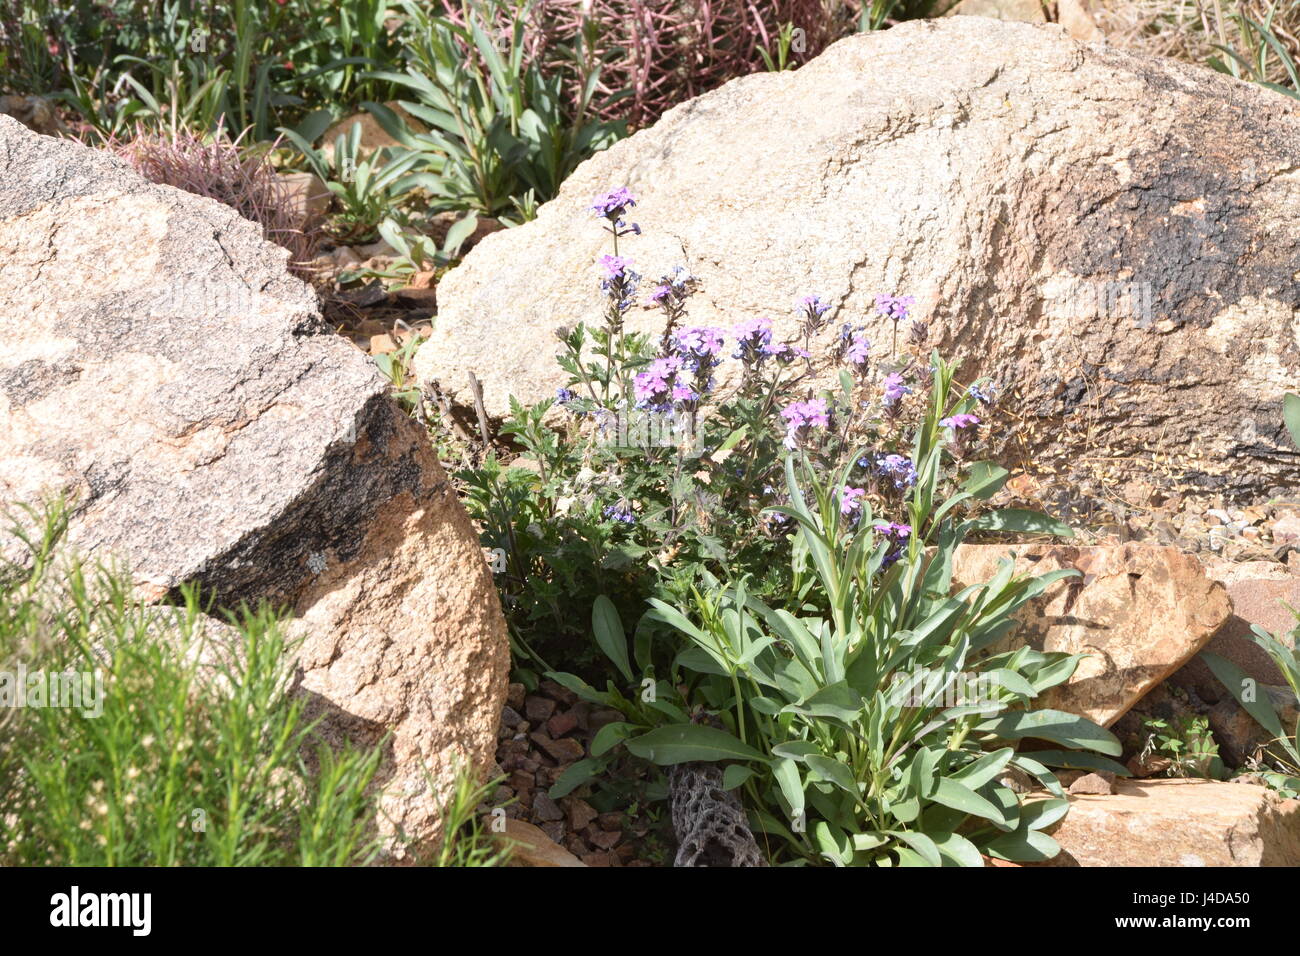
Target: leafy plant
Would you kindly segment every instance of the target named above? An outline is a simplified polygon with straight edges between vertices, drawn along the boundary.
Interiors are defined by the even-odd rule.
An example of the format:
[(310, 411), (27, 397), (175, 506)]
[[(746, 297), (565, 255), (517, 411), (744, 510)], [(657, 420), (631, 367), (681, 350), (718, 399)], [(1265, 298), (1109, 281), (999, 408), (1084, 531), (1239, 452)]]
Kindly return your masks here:
[[(1300, 71), (1297, 64), (1297, 40), (1283, 29), (1282, 18), (1291, 19), (1290, 27), (1294, 28), (1300, 6), (1293, 0), (1273, 0), (1259, 16), (1249, 4), (1237, 2), (1226, 13), (1219, 0), (1215, 0), (1214, 7), (1219, 42), (1212, 45), (1225, 57), (1211, 57), (1209, 63), (1214, 69), (1241, 79), (1254, 82), (1293, 98), (1300, 98)], [(1229, 43), (1224, 21), (1233, 22), (1235, 43)]]
[(362, 125), (358, 122), (353, 124), (348, 133), (340, 133), (331, 149), (317, 150), (297, 131), (281, 128), (280, 133), (299, 150), (310, 168), (322, 181), (333, 196), (336, 209), (327, 229), (337, 240), (354, 243), (372, 241), (378, 234), (378, 227), (389, 216), (401, 197), (413, 184), (408, 174), (419, 160), (419, 156), (409, 153), (396, 159), (388, 158), (383, 149), (365, 153), (361, 146)]
[(377, 232), (398, 254), (386, 268), (369, 267), (342, 272), (338, 279), (344, 284), (364, 279), (379, 278), (391, 286), (405, 285), (415, 275), (449, 265), (458, 257), (461, 248), (477, 226), (477, 217), (471, 214), (455, 222), (448, 231), (440, 248), (432, 237), (417, 233), (403, 232), (398, 223), (391, 219), (386, 219), (379, 224)]
[[(1012, 628), (1014, 611), (1070, 571), (1017, 579), (1008, 560), (994, 580), (951, 594), (952, 553), (969, 530), (997, 518), (956, 520), (952, 511), (969, 491), (939, 503), (934, 496), (950, 370), (939, 362), (928, 424), (917, 437), (918, 482), (908, 503), (912, 532), (901, 543), (893, 525), (877, 523), (866, 505), (844, 517), (847, 469), (834, 484), (818, 481), (810, 464), (785, 460), (790, 504), (774, 509), (797, 522), (802, 561), (812, 565), (813, 575), (775, 607), (750, 595), (743, 578), (727, 587), (695, 592), (692, 603), (678, 607), (655, 599), (653, 617), (676, 628), (692, 645), (676, 658), (683, 670), (705, 678), (698, 693), (726, 730), (690, 723), (665, 726), (627, 741), (629, 751), (664, 765), (687, 760), (733, 760), (727, 776), (742, 788), (760, 828), (779, 841), (776, 855), (848, 865), (981, 865), (980, 853), (1013, 860), (1049, 859), (1058, 848), (1043, 831), (1068, 809), (1050, 766), (1103, 767), (1122, 774), (1125, 769), (1090, 750), (1119, 756), (1120, 744), (1107, 731), (1081, 717), (1049, 710), (1030, 710), (1034, 697), (1070, 677), (1082, 655), (1043, 654), (1024, 647), (980, 657)], [(1023, 803), (998, 777), (1009, 767), (1038, 777), (1054, 798)], [(1041, 738), (1059, 748), (1022, 755), (1014, 747), (1025, 738)]]
[[(560, 184), (583, 159), (614, 142), (623, 133), (619, 126), (590, 119), (587, 108), (599, 74), (594, 71), (575, 106), (567, 107), (560, 76), (546, 76), (537, 64), (525, 64), (525, 35), (529, 3), (506, 0), (464, 0), (458, 19), (431, 16), (423, 7), (407, 0), (402, 7), (407, 23), (406, 72), (375, 72), (372, 77), (411, 89), (419, 101), (401, 101), (401, 107), (430, 126), (428, 133), (413, 133), (389, 107), (371, 102), (365, 104), (385, 130), (402, 144), (400, 155), (419, 164), (412, 182), (426, 188), (436, 209), (469, 210), (505, 219), (556, 195)], [(509, 18), (502, 51), (491, 25), (503, 13)]]
[(489, 800), (499, 781), (491, 781), (480, 785), (472, 768), (466, 766), (457, 771), (451, 795), (443, 810), (444, 838), (435, 854), (427, 864), (438, 867), (493, 867), (505, 865), (510, 856), (510, 850), (494, 841), (483, 825), (481, 809)]
[(393, 387), (395, 397), (401, 402), (409, 407), (418, 402), (421, 394), (419, 386), (415, 384), (411, 369), (411, 364), (417, 351), (425, 341), (420, 336), (412, 334), (406, 340), (395, 352), (376, 354), (372, 358)]
[(1163, 718), (1147, 717), (1142, 725), (1147, 737), (1139, 761), (1154, 755), (1168, 758), (1170, 764), (1166, 772), (1168, 776), (1222, 779), (1224, 767), (1218, 753), (1218, 747), (1210, 730), (1208, 718), (1202, 715), (1182, 714), (1175, 718), (1173, 724)]
[[(1200, 655), (1216, 677), (1242, 707), (1271, 736), (1271, 744), (1265, 748), (1266, 757), (1277, 768), (1264, 771), (1262, 775), (1268, 784), (1291, 795), (1300, 796), (1300, 720), (1295, 727), (1285, 727), (1265, 694), (1257, 694), (1255, 681), (1233, 662), (1204, 650)], [(1253, 624), (1251, 639), (1267, 654), (1284, 677), (1293, 694), (1300, 700), (1300, 648), (1300, 612), (1291, 609), (1298, 623), (1289, 636), (1294, 647), (1288, 647), (1279, 639)]]
[(8, 708), (0, 741), (0, 861), (7, 865), (311, 865), (357, 865), (374, 858), (376, 809), (371, 789), (383, 748), (335, 750), (317, 740), (301, 699), (289, 695), (291, 646), (268, 609), (246, 611), (227, 627), (204, 617), (197, 592), (186, 588), (180, 607), (148, 608), (132, 599), (130, 575), (109, 567), (88, 565), (57, 547), (66, 530), (66, 508), (56, 507), (43, 517), (30, 512), (11, 532), (25, 554), (0, 568), (0, 665), (11, 675), (20, 663), (29, 677), (70, 677), (81, 695)]

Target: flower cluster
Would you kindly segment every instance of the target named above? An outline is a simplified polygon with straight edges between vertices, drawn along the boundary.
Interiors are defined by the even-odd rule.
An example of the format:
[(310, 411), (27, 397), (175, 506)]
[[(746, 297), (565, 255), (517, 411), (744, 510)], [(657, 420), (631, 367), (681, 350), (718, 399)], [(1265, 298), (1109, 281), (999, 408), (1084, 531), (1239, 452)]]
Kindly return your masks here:
[(840, 507), (841, 515), (850, 518), (855, 521), (860, 517), (861, 509), (867, 491), (863, 488), (855, 488), (847, 485), (842, 488), (840, 498)]
[(842, 327), (836, 351), (840, 360), (853, 367), (860, 377), (865, 377), (870, 361), (870, 352), (872, 344), (865, 336), (863, 327), (854, 327), (847, 323)]
[(691, 373), (693, 378), (690, 389), (691, 397), (683, 400), (689, 403), (697, 402), (714, 387), (713, 371), (720, 362), (725, 345), (725, 333), (720, 329), (704, 327), (693, 327), (682, 330), (674, 335), (671, 344), (674, 356), (678, 359), (681, 368)]
[(875, 298), (875, 303), (878, 314), (892, 321), (896, 324), (908, 318), (911, 308), (915, 303), (915, 296), (902, 296), (879, 294)]
[(876, 524), (873, 529), (883, 536), (890, 543), (890, 548), (887, 552), (882, 563), (882, 568), (887, 568), (899, 559), (905, 550), (913, 528), (909, 525), (889, 522)]
[[(636, 199), (627, 187), (620, 187), (596, 198), (590, 208), (597, 216), (605, 219), (612, 223), (616, 230), (621, 230), (625, 227), (622, 218), (626, 210), (636, 205)], [(629, 228), (639, 234), (639, 227), (634, 224)]]
[(605, 293), (610, 303), (612, 324), (620, 324), (621, 318), (632, 306), (641, 276), (633, 270), (631, 260), (625, 257), (614, 255), (602, 255), (598, 261), (605, 273), (601, 281), (601, 288)]
[(886, 409), (895, 408), (904, 396), (911, 394), (912, 389), (906, 385), (902, 374), (896, 372), (888, 375), (885, 379), (883, 385), (883, 403)]
[(969, 387), (969, 395), (984, 405), (989, 406), (994, 405), (997, 388), (993, 383), (986, 383), (982, 384), (976, 383)]
[(786, 423), (786, 433), (783, 443), (786, 448), (793, 450), (800, 448), (815, 430), (828, 428), (829, 424), (829, 409), (825, 399), (817, 398), (806, 401), (792, 403), (781, 410), (781, 415)]
[(876, 470), (880, 476), (891, 480), (896, 490), (905, 490), (916, 484), (918, 474), (914, 464), (908, 457), (897, 454), (890, 454), (882, 457), (875, 464)]
[(634, 393), (638, 408), (650, 411), (664, 413), (672, 410), (674, 402), (694, 400), (695, 396), (687, 386), (677, 384), (677, 375), (681, 368), (680, 358), (671, 355), (655, 359), (646, 371), (636, 374), (634, 381)]
[(620, 523), (631, 524), (636, 522), (635, 514), (632, 511), (630, 505), (625, 501), (620, 501), (619, 503), (605, 507), (602, 513), (605, 518)]

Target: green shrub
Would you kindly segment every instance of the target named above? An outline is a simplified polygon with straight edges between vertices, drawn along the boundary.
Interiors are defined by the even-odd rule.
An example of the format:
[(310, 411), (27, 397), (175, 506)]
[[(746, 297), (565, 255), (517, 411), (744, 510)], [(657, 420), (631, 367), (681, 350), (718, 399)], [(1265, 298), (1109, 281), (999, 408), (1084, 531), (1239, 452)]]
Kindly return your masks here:
[(420, 157), (410, 154), (386, 161), (383, 148), (366, 154), (361, 147), (362, 125), (357, 121), (347, 133), (340, 133), (331, 148), (316, 150), (310, 142), (296, 131), (282, 128), (280, 132), (301, 154), (308, 168), (324, 183), (331, 194), (335, 210), (327, 222), (326, 231), (337, 241), (350, 243), (372, 242), (379, 233), (379, 227), (388, 218), (401, 197), (410, 187), (407, 175)]
[[(365, 104), (387, 132), (404, 146), (399, 155), (418, 159), (417, 173), (411, 180), (429, 192), (434, 210), (470, 211), (493, 217), (531, 218), (535, 205), (554, 197), (563, 181), (582, 160), (616, 141), (624, 132), (622, 125), (590, 119), (586, 108), (600, 71), (592, 72), (576, 105), (567, 105), (561, 75), (545, 75), (539, 65), (525, 63), (525, 33), (530, 3), (524, 0), (463, 0), (460, 20), (430, 15), (421, 5), (407, 1), (401, 5), (406, 21), (406, 72), (377, 71), (371, 78), (405, 87), (415, 94), (419, 102), (401, 100), (402, 108), (430, 126), (427, 133), (412, 133), (392, 110), (373, 102)], [(510, 23), (503, 52), (490, 25), (503, 15)]]
[(204, 617), (196, 592), (188, 589), (179, 608), (150, 608), (134, 602), (126, 574), (64, 556), (56, 547), (63, 527), (56, 514), (31, 533), (17, 526), (14, 533), (26, 549), (21, 562), (5, 564), (0, 587), (0, 666), (9, 676), (79, 674), (80, 707), (37, 705), (29, 695), (26, 706), (9, 709), (0, 730), (0, 862), (9, 865), (348, 865), (368, 862), (375, 855), (375, 804), (368, 792), (382, 750), (335, 752), (314, 740), (301, 700), (288, 694), (290, 647), (269, 610), (248, 611), (230, 628)]
[[(1069, 572), (1018, 579), (1006, 560), (995, 579), (952, 593), (952, 553), (970, 532), (1069, 535), (1071, 529), (1039, 513), (986, 505), (1010, 477), (1005, 469), (976, 457), (996, 404), (992, 383), (955, 384), (953, 367), (925, 348), (928, 330), (909, 319), (910, 298), (882, 294), (876, 308), (894, 324), (889, 348), (874, 348), (851, 323), (829, 335), (832, 308), (813, 295), (797, 300), (798, 334), (778, 343), (767, 320), (749, 320), (730, 333), (739, 365), (726, 388), (716, 380), (729, 333), (687, 323), (694, 279), (680, 270), (659, 280), (649, 299), (665, 313), (662, 336), (628, 333), (624, 320), (639, 294), (640, 278), (619, 245), (640, 230), (626, 220), (636, 198), (622, 188), (598, 199), (593, 208), (611, 234), (613, 254), (603, 257), (604, 320), (557, 331), (568, 383), (553, 401), (513, 406), (505, 431), (526, 450), (530, 466), (505, 468), (493, 458), (460, 474), (487, 544), (507, 556), (499, 580), (521, 657), (588, 701), (624, 715), (595, 735), (590, 757), (570, 767), (550, 791), (557, 798), (584, 784), (622, 774), (630, 758), (665, 766), (687, 761), (726, 760), (725, 785), (739, 788), (776, 861), (849, 864), (980, 863), (980, 852), (1015, 860), (1048, 859), (1057, 847), (1042, 831), (1067, 809), (1051, 767), (1103, 768), (1124, 776), (1118, 740), (1082, 717), (1030, 707), (1041, 692), (1070, 678), (1080, 657), (994, 648), (1023, 604)], [(1038, 777), (1054, 796), (1024, 803), (998, 777), (1014, 768)], [(821, 358), (840, 366), (837, 385), (818, 392), (808, 385)], [(1027, 756), (1014, 748), (1027, 737), (1047, 744)]]
[[(1126, 777), (1127, 770), (1102, 754), (1120, 755), (1119, 741), (1085, 718), (1048, 709), (1030, 710), (1038, 694), (1069, 679), (1082, 656), (1019, 650), (987, 653), (1013, 626), (1012, 613), (1070, 571), (1017, 579), (1008, 559), (994, 580), (952, 593), (952, 555), (967, 533), (979, 527), (1050, 529), (1049, 521), (1003, 512), (959, 520), (957, 509), (970, 490), (941, 501), (936, 494), (947, 430), (938, 423), (970, 399), (949, 406), (950, 368), (938, 361), (931, 406), (913, 451), (921, 476), (908, 498), (908, 532), (882, 522), (849, 491), (847, 467), (831, 482), (822, 482), (807, 458), (784, 462), (790, 504), (776, 509), (798, 525), (792, 588), (769, 603), (752, 595), (745, 579), (693, 589), (692, 600), (679, 606), (653, 599), (648, 619), (667, 625), (687, 640), (668, 676), (639, 701), (625, 697), (610, 683), (602, 694), (570, 674), (549, 674), (591, 702), (621, 710), (627, 720), (605, 727), (592, 745), (592, 758), (563, 777), (552, 794), (565, 792), (606, 769), (620, 749), (662, 766), (701, 760), (728, 761), (724, 782), (740, 789), (758, 828), (770, 836), (773, 859), (846, 865), (981, 865), (981, 853), (1018, 862), (1049, 859), (1059, 848), (1044, 831), (1069, 809), (1051, 767), (1105, 769)], [(610, 608), (599, 609), (592, 623), (597, 640), (630, 685), (634, 680), (621, 623)], [(999, 777), (1012, 768), (1036, 777), (1051, 793), (1046, 799), (1025, 802)], [(1048, 749), (1016, 753), (1025, 738), (1045, 741)]]

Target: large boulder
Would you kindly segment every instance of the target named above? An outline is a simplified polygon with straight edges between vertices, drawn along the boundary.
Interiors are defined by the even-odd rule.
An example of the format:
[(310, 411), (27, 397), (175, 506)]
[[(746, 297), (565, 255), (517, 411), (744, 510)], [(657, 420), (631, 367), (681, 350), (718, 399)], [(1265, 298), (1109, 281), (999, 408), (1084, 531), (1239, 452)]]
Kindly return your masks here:
[(1238, 866), (1300, 866), (1300, 800), (1288, 800), (1260, 786), (1206, 780), (1170, 780), (1116, 781), (1114, 794), (1070, 796), (1070, 812), (1050, 832), (1063, 849), (1047, 866)]
[(128, 564), (141, 598), (164, 602), (186, 582), (196, 582), (223, 606), (266, 600), (292, 609), (302, 641), (299, 686), (330, 736), (370, 744), (391, 733), (384, 770), (384, 826), (418, 843), (438, 837), (440, 810), (457, 766), (489, 767), (506, 683), (508, 648), (500, 608), (475, 535), (421, 429), (393, 404), (373, 363), (322, 325), (311, 290), (286, 272), (287, 252), (262, 240), (259, 228), (220, 203), (147, 182), (109, 155), (34, 134), (0, 115), (0, 504), (30, 503), (61, 492), (75, 501), (68, 537), (74, 547)]
[(954, 554), (953, 575), (957, 587), (991, 581), (1003, 560), (1012, 559), (1016, 573), (1039, 575), (1070, 568), (1081, 573), (1057, 582), (1016, 612), (1018, 627), (990, 652), (1025, 644), (1041, 651), (1087, 654), (1069, 681), (1046, 692), (1036, 704), (1086, 717), (1109, 727), (1142, 697), (1196, 654), (1229, 617), (1232, 608), (1223, 585), (1208, 578), (1196, 557), (1168, 547), (1130, 543), (1116, 546), (962, 544)]
[[(625, 184), (641, 199), (631, 216), (644, 232), (624, 239), (620, 250), (649, 281), (683, 263), (703, 281), (690, 320), (724, 327), (769, 314), (782, 334), (793, 332), (795, 297), (814, 292), (836, 306), (826, 340), (845, 322), (866, 323), (878, 354), (888, 350), (890, 322), (874, 314), (876, 293), (912, 294), (944, 351), (963, 356), (962, 380), (989, 373), (1025, 420), (1019, 440), (1044, 464), (1100, 478), (1157, 467), (1199, 487), (1258, 494), (1294, 481), (1300, 455), (1282, 433), (1281, 393), (1300, 379), (1295, 303), (1300, 300), (1300, 197), (1300, 103), (1185, 63), (1079, 44), (1057, 26), (954, 17), (908, 23), (841, 41), (798, 71), (747, 76), (671, 110), (656, 124), (585, 162), (531, 223), (487, 238), (440, 284), (436, 337), (416, 356), (416, 373), (468, 404), (467, 370), (482, 380), (488, 413), (504, 415), (510, 392), (528, 401), (552, 396), (563, 375), (554, 365), (554, 328), (601, 317), (596, 259), (609, 240), (587, 208), (595, 195)], [(659, 311), (635, 308), (629, 327), (658, 333)]]

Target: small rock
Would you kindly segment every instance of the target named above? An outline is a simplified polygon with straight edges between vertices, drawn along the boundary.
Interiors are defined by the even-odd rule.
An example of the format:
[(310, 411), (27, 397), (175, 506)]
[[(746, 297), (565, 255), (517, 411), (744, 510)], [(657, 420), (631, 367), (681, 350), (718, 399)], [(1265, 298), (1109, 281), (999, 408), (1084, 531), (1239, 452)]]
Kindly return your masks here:
[[(503, 842), (512, 847), (511, 865), (535, 867), (579, 867), (585, 865), (582, 861), (559, 845), (542, 829), (526, 822), (508, 818), (504, 833), (499, 835)], [(506, 814), (510, 818), (510, 807)]]
[(609, 850), (618, 844), (622, 837), (622, 832), (599, 829), (592, 827), (588, 827), (584, 834), (589, 843), (600, 849)]
[(1017, 793), (1028, 793), (1034, 789), (1034, 780), (1027, 773), (1017, 768), (1009, 767), (1003, 771), (999, 779), (999, 783)]
[(567, 803), (569, 826), (576, 831), (583, 830), (597, 818), (598, 813), (589, 803), (579, 798), (568, 798)]
[(1086, 773), (1074, 781), (1069, 787), (1069, 793), (1077, 795), (1082, 794), (1109, 795), (1114, 792), (1115, 773), (1106, 771)]
[(624, 813), (617, 811), (601, 813), (597, 819), (597, 824), (602, 830), (613, 831), (621, 831), (625, 817)]
[(539, 687), (540, 693), (559, 704), (569, 707), (577, 702), (577, 695), (561, 685), (551, 680), (543, 680)]
[(585, 752), (582, 743), (572, 738), (564, 738), (555, 740), (540, 732), (536, 732), (530, 735), (531, 740), (553, 759), (562, 764), (572, 763), (582, 758)]
[(1131, 757), (1125, 764), (1135, 778), (1145, 778), (1155, 776), (1168, 770), (1174, 764), (1170, 758), (1152, 755), (1144, 757), (1138, 756)]
[(534, 695), (528, 697), (525, 702), (525, 711), (529, 720), (536, 724), (543, 723), (550, 719), (556, 708), (556, 701), (547, 698)]
[(525, 705), (526, 689), (522, 683), (509, 683), (507, 693), (507, 704), (517, 711), (524, 709)]
[(578, 726), (577, 716), (570, 710), (563, 713), (558, 713), (551, 717), (547, 724), (547, 730), (552, 738), (560, 738), (567, 734)]
[(544, 791), (539, 791), (534, 795), (533, 808), (535, 817), (542, 822), (557, 822), (564, 819), (564, 813), (550, 796)]
[(1272, 527), (1272, 536), (1275, 544), (1283, 544), (1300, 545), (1300, 513), (1287, 513), (1274, 520)]

